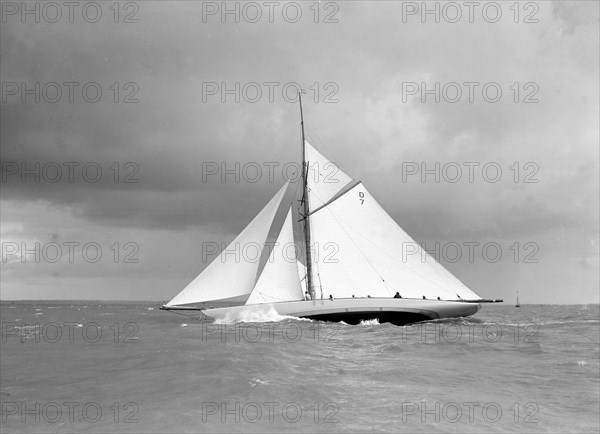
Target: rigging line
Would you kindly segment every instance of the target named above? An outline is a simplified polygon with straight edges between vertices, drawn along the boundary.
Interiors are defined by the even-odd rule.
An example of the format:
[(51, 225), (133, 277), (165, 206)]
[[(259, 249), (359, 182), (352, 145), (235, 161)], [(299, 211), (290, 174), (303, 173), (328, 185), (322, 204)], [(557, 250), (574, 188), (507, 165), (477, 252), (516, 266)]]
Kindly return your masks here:
[[(369, 239), (369, 238), (362, 234), (354, 228), (350, 226), (354, 233), (360, 236), (369, 243), (390, 258), (395, 265), (398, 262), (395, 257)], [(449, 289), (444, 287), (433, 281), (426, 276), (419, 273), (407, 265), (400, 261), (401, 266), (406, 269), (427, 281), (433, 285), (445, 291), (450, 291)], [(447, 283), (447, 280), (443, 276), (439, 275), (438, 271), (434, 269), (435, 273)], [(418, 247), (420, 249), (422, 248), (419, 245)], [(435, 260), (434, 257), (430, 259)], [(412, 241), (416, 244), (414, 240)], [(420, 251), (418, 252), (420, 255)]]
[[(317, 188), (313, 188), (309, 190), (313, 195), (318, 196), (318, 200), (319, 198), (323, 203), (325, 202), (322, 197), (318, 189)], [(314, 262), (310, 265), (316, 268), (317, 274), (318, 274), (320, 269), (318, 263), (319, 261)], [(310, 227), (311, 233), (310, 235), (312, 240), (314, 240), (314, 227), (312, 226)], [(308, 216), (304, 216), (303, 219), (308, 217)], [(313, 213), (310, 213), (309, 216), (311, 215)], [(311, 248), (311, 246), (308, 247)]]
[[(292, 197), (291, 206), (293, 210), (294, 206), (298, 200), (298, 190), (300, 186), (300, 181), (296, 182), (296, 186)], [(298, 219), (293, 218), (294, 216), (292, 211), (292, 225), (296, 224), (296, 227), (298, 227), (298, 223), (299, 223)], [(297, 208), (297, 213), (300, 214), (299, 208)], [(293, 230), (293, 234), (295, 233), (294, 229), (291, 230)], [(302, 229), (300, 226), (300, 231), (302, 231)], [(295, 243), (295, 238), (294, 241)]]
[[(290, 129), (290, 130), (283, 140), (281, 140), (281, 144), (278, 149), (277, 151), (272, 157), (273, 160), (278, 160), (283, 153), (283, 151), (290, 148), (290, 139), (292, 135), (296, 132), (295, 129)], [(267, 153), (266, 149), (262, 154), (263, 162), (265, 158)], [(273, 161), (276, 162), (278, 161)]]
[[(326, 204), (327, 201), (324, 200), (322, 195), (320, 193), (319, 189), (315, 186), (311, 187), (313, 188), (309, 187), (309, 192), (313, 194), (311, 195), (314, 196), (322, 202), (320, 203)], [(311, 215), (317, 210), (323, 207), (325, 205), (321, 205), (317, 207), (316, 206), (315, 210), (310, 212), (309, 215)], [(308, 167), (307, 172), (310, 171), (310, 162), (306, 162), (308, 163)], [(306, 215), (302, 217), (306, 218)]]
[[(395, 265), (397, 263), (396, 258), (376, 244), (367, 237), (363, 235), (359, 232), (352, 228), (356, 234), (360, 236), (369, 243), (390, 258)], [(443, 290), (448, 291), (448, 289), (431, 280), (426, 276), (419, 273), (407, 265), (400, 261), (401, 266), (432, 284)], [(437, 270), (433, 269), (439, 277), (446, 282), (448, 282), (444, 278), (437, 273)], [(419, 245), (418, 247), (420, 250), (421, 248)]]
[[(359, 235), (369, 243), (375, 247), (381, 252), (382, 252), (387, 256), (391, 258), (393, 263), (396, 264), (396, 258), (376, 244), (368, 238), (360, 233), (358, 230), (351, 226), (349, 226), (354, 232)], [(429, 279), (428, 277), (421, 274), (412, 269), (400, 261), (401, 266), (406, 269), (407, 269), (418, 276), (426, 280), (435, 286), (445, 291), (450, 291), (450, 290)], [(453, 284), (435, 268), (432, 269), (438, 277), (444, 281), (448, 285)], [(443, 270), (452, 277), (459, 281), (466, 289), (470, 290), (465, 284), (453, 275), (440, 264)], [(416, 244), (417, 244), (411, 237), (406, 234), (398, 224), (392, 219), (393, 223), (410, 239)], [(434, 258), (425, 251), (425, 253), (432, 261), (437, 262)], [(326, 207), (330, 204), (328, 203), (317, 209), (318, 210)], [(418, 244), (419, 251), (418, 253), (420, 254), (421, 250), (425, 250)], [(339, 197), (341, 197), (353, 189), (349, 189), (345, 193)], [(382, 212), (386, 212), (380, 206), (379, 207)], [(373, 198), (374, 202), (376, 200)], [(337, 218), (335, 219), (339, 222)]]
[[(315, 136), (320, 144), (332, 155), (334, 154), (325, 144), (319, 137), (315, 131), (311, 131), (311, 136)], [(447, 289), (432, 281), (428, 278), (418, 273), (413, 270), (410, 270), (414, 273), (441, 289), (447, 290)], [(442, 279), (445, 283), (449, 284), (447, 276), (441, 275), (439, 271), (434, 268), (432, 269), (438, 277)], [(305, 119), (311, 126), (314, 125), (310, 116)], [(465, 287), (468, 289), (468, 287), (461, 281), (457, 277), (452, 275), (454, 277)], [(345, 173), (342, 168), (338, 163), (334, 163), (337, 167), (337, 168)], [(427, 256), (431, 257), (431, 260), (437, 261), (426, 252), (425, 252)], [(382, 251), (387, 255), (391, 257), (388, 252)], [(380, 250), (381, 250), (378, 246), (374, 245)], [(407, 267), (403, 264), (404, 268), (409, 268)], [(444, 270), (448, 273), (450, 271)], [(419, 250), (421, 247), (419, 244)]]
[[(349, 228), (353, 230), (354, 233), (360, 236), (365, 240), (387, 256), (391, 258), (393, 263), (395, 264), (397, 263), (396, 258), (383, 249), (372, 241), (367, 237), (362, 234), (353, 227), (349, 225)], [(406, 269), (427, 281), (442, 290), (446, 291), (450, 291), (449, 289), (429, 279), (428, 277), (421, 274), (406, 265), (401, 261), (400, 262), (401, 266)], [(331, 215), (333, 216), (355, 245), (356, 244), (350, 235), (342, 225), (339, 219), (335, 216), (331, 210), (329, 210)], [(449, 284), (448, 280), (444, 278), (444, 276), (440, 275), (438, 271), (434, 267), (433, 270), (446, 284)], [(468, 289), (468, 287), (457, 278), (462, 285)], [(361, 253), (365, 256), (362, 250)], [(393, 223), (399, 227), (395, 222)], [(356, 246), (359, 250), (361, 249), (357, 246)], [(435, 260), (434, 257), (430, 259)], [(420, 245), (418, 249), (421, 249)], [(349, 189), (346, 193), (350, 191)], [(425, 251), (426, 255), (428, 253)], [(411, 239), (413, 238), (407, 237)], [(386, 281), (382, 279), (384, 282)]]
[[(424, 249), (420, 243), (418, 243), (403, 230), (392, 218), (394, 222), (402, 231), (418, 248), (419, 257), (423, 251), (426, 257), (423, 263), (427, 263), (427, 259), (441, 266), (440, 270), (436, 267), (429, 267), (446, 285), (451, 286), (454, 284), (453, 279), (458, 281), (464, 288), (460, 289), (466, 289), (473, 292), (469, 287), (462, 282), (459, 278), (455, 276), (448, 270), (437, 260)], [(447, 291), (452, 292), (454, 291), (440, 285), (432, 281), (427, 277), (420, 274), (410, 268), (406, 265), (402, 264), (403, 267), (408, 269), (419, 276), (441, 289)], [(386, 254), (391, 257), (390, 254), (382, 250)]]
[[(331, 216), (336, 220), (338, 224), (346, 234), (350, 240), (355, 246), (359, 251), (367, 262), (368, 262), (371, 267), (380, 278), (384, 284), (386, 283), (385, 279), (383, 277), (374, 266), (366, 255), (362, 250), (355, 242), (354, 240), (346, 230), (343, 224), (331, 210), (328, 210)], [(386, 286), (387, 289), (387, 285), (383, 285)]]
[(286, 141), (287, 143), (292, 135), (297, 133), (296, 129), (297, 127), (295, 128), (289, 128), (289, 131), (282, 141), (279, 149), (273, 158), (277, 159), (282, 152), (286, 147)]
[[(293, 200), (298, 200), (298, 189), (301, 183), (299, 178), (299, 180), (294, 184), (296, 184), (296, 188), (295, 188), (293, 196)], [(292, 202), (293, 204), (293, 201)]]
[(313, 215), (321, 209), (328, 206), (338, 199), (342, 197), (353, 189), (361, 183), (361, 181), (353, 181), (355, 182), (350, 181), (349, 183), (344, 186), (334, 195), (326, 202), (322, 205), (310, 212), (310, 215)]
[[(298, 126), (293, 127), (287, 127), (287, 132), (283, 139), (278, 139), (272, 140), (270, 144), (268, 144), (266, 148), (262, 153), (263, 154), (259, 157), (264, 159), (266, 157), (269, 150), (274, 148), (273, 144), (281, 143), (276, 153), (272, 158), (275, 160), (282, 154), (284, 149), (291, 148), (290, 143), (291, 143), (290, 139), (292, 135), (296, 133)], [(289, 111), (292, 109), (288, 109), (288, 113)]]
[[(336, 158), (332, 161), (330, 158), (329, 161), (332, 162), (337, 168), (337, 169), (345, 173), (347, 173), (338, 162), (339, 161), (336, 156), (335, 153), (330, 150), (325, 143), (318, 135), (316, 132), (316, 128), (315, 128), (311, 131), (309, 131), (310, 135), (315, 137), (320, 146), (318, 147), (321, 148), (325, 148), (325, 150), (332, 156)], [(306, 118), (307, 122), (311, 124), (311, 129), (314, 124), (312, 124), (312, 121), (310, 115)]]
[(323, 289), (321, 280), (320, 275), (320, 273), (317, 273), (319, 279), (319, 283), (321, 295), (321, 299), (323, 299)]
[[(315, 132), (313, 133), (315, 136), (319, 141), (328, 151), (330, 153), (335, 156), (335, 154), (331, 152), (332, 151), (328, 148), (327, 147), (324, 141), (320, 139), (316, 133), (316, 129), (318, 128), (315, 128)], [(308, 117), (308, 122), (312, 123), (311, 124), (311, 128), (312, 126), (316, 127), (317, 124), (315, 122), (313, 125), (310, 115)], [(353, 141), (350, 143), (360, 147), (362, 145), (361, 144), (354, 141)], [(338, 167), (341, 171), (342, 169), (342, 167), (338, 165)]]

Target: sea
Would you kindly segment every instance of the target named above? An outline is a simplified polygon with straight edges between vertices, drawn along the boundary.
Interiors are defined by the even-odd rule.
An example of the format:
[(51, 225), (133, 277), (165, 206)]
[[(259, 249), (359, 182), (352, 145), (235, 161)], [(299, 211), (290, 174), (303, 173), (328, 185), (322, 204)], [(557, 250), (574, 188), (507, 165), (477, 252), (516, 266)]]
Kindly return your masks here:
[(247, 322), (217, 323), (193, 315), (161, 311), (157, 303), (94, 302), (90, 301), (44, 302), (1, 302), (0, 385), (1, 433), (65, 433), (308, 432), (445, 432), (468, 433), (526, 432), (600, 432), (600, 314), (598, 305), (484, 305), (474, 317), (426, 322), (399, 327), (374, 320), (355, 325), (304, 320), (278, 316), (273, 312)]

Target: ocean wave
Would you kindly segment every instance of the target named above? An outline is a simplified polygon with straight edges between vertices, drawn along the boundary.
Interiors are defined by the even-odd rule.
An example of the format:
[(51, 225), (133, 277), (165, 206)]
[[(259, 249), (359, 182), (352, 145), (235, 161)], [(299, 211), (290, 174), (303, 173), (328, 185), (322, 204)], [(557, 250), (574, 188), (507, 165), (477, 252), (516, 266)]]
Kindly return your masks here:
[(262, 380), (258, 378), (252, 378), (248, 383), (251, 387), (255, 387), (257, 385), (268, 385), (270, 381), (266, 380)]
[(276, 311), (272, 305), (257, 305), (255, 306), (247, 306), (243, 309), (240, 309), (228, 312), (224, 318), (215, 320), (216, 324), (252, 323), (273, 322), (279, 322), (288, 320), (299, 321), (306, 321), (311, 322), (311, 319), (302, 318), (286, 315), (281, 315)]
[(562, 325), (566, 324), (570, 325), (585, 324), (591, 323), (600, 324), (600, 320), (594, 319), (578, 319), (574, 320), (563, 321), (559, 320), (541, 321), (538, 322), (530, 320), (526, 322), (500, 322), (502, 321), (494, 322), (481, 322), (480, 324), (485, 326), (488, 325), (492, 325), (512, 327), (528, 327), (539, 326), (558, 325)]

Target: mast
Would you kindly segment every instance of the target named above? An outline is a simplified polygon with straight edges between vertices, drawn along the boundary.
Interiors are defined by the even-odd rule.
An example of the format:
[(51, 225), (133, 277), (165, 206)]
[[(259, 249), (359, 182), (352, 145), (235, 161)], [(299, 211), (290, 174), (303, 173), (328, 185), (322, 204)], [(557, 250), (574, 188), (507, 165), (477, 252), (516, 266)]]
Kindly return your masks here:
[(310, 234), (310, 222), (309, 215), (310, 211), (309, 206), (308, 184), (307, 180), (308, 176), (308, 164), (306, 161), (306, 153), (305, 138), (301, 95), (304, 91), (300, 90), (298, 95), (299, 97), (299, 101), (301, 121), (302, 141), (302, 171), (303, 193), (302, 199), (303, 209), (305, 249), (306, 266), (307, 274), (307, 290), (311, 298), (315, 299), (314, 289), (312, 279), (312, 268)]

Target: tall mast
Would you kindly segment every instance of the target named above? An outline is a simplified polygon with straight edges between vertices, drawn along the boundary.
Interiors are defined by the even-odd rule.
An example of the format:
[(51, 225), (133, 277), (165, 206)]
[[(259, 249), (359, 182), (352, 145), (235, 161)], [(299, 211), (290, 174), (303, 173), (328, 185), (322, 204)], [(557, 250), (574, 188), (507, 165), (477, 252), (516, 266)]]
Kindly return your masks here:
[(299, 100), (301, 121), (302, 141), (302, 171), (303, 193), (302, 201), (303, 207), (304, 227), (305, 249), (305, 253), (307, 274), (306, 278), (307, 284), (307, 290), (311, 298), (315, 298), (312, 279), (312, 265), (311, 254), (310, 231), (310, 222), (309, 215), (310, 211), (309, 204), (308, 185), (307, 181), (308, 175), (308, 164), (306, 161), (306, 153), (305, 138), (301, 95), (303, 91), (299, 90)]

